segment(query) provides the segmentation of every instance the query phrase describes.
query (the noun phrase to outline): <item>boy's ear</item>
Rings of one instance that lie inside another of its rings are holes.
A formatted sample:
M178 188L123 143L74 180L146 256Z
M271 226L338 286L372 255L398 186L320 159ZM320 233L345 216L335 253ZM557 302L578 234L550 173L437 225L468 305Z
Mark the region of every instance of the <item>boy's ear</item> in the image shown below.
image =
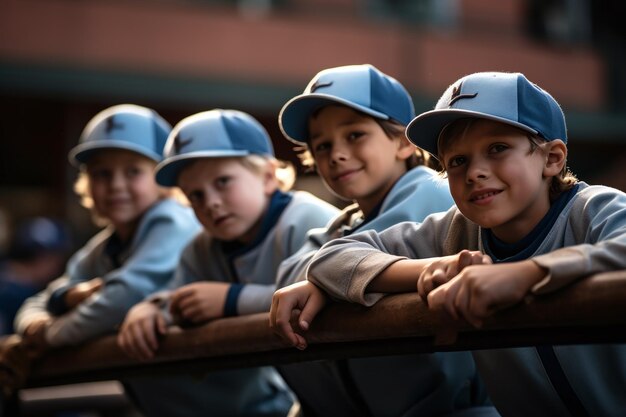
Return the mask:
M267 196L271 196L279 187L279 183L276 176L276 172L277 166L269 160L263 173L264 185L264 191Z
M543 177L553 177L558 175L563 169L566 163L567 157L567 147L563 141L559 139L555 139L546 143L544 149L546 156L546 162L543 171Z
M417 148L403 135L398 137L398 147L396 153L396 157L400 160L405 160L409 158L413 154L414 154Z

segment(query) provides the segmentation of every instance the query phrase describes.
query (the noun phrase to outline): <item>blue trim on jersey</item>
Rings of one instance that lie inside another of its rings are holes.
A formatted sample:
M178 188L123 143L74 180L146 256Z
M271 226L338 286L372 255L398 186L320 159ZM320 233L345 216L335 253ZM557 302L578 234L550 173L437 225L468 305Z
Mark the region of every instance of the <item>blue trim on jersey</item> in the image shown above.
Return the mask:
M513 262L528 259L536 250L540 245L555 223L563 209L567 204L578 192L579 184L577 184L566 192L562 193L553 203L548 212L529 234L519 241L512 243L506 243L497 238L490 229L483 229L482 237L482 241L485 253L489 255L495 263L506 262Z
M284 193L278 190L271 196L268 207L261 221L261 226L257 235L250 244L244 244L236 240L232 241L221 241L221 246L224 253L231 259L246 253L258 246L265 238L278 221L281 215L293 198L292 193Z
M121 240L117 233L113 233L110 237L106 244L104 248L104 252L110 259L115 268L119 268L123 265L123 261L121 257L125 250L130 246L132 239L128 239L125 243Z
M70 285L65 285L59 288L58 288L51 293L46 305L46 308L49 313L55 316L59 316L65 314L70 310L65 301L65 296L66 294L72 286Z
M244 287L244 284L234 283L230 285L227 293L224 308L224 317L237 316L237 309L238 299L240 294Z
M267 209L261 222L261 226L258 234L250 244L243 244L238 241L221 241L221 247L228 261L229 268L235 283L239 283L239 278L234 263L236 258L252 250L264 241L266 237L275 226L283 212L291 202L293 198L293 194L284 192L277 190L272 195ZM237 290L231 285L224 308L225 315L237 315L236 307L238 303L238 299L240 294L243 289L243 285ZM227 311L234 313L232 314L226 314Z

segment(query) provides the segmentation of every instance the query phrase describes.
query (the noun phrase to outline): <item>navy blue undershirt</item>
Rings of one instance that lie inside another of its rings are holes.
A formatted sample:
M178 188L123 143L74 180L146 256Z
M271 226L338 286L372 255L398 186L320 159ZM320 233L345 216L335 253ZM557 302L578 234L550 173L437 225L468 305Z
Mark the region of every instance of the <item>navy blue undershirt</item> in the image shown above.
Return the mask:
M226 298L224 309L224 316L233 316L237 315L237 302L240 294L243 289L245 284L239 283L239 279L234 264L236 258L252 250L262 243L267 236L277 223L280 217L293 198L292 193L286 193L278 190L272 194L268 207L261 221L260 229L251 243L247 244L237 241L221 241L221 248L227 258L230 269L235 282L230 285Z
M556 221L562 210L578 191L579 185L577 184L569 190L561 194L552 204L548 212L529 234L519 241L512 243L507 243L502 241L495 236L490 229L482 229L482 242L486 254L490 256L494 263L518 261L528 259L542 243Z

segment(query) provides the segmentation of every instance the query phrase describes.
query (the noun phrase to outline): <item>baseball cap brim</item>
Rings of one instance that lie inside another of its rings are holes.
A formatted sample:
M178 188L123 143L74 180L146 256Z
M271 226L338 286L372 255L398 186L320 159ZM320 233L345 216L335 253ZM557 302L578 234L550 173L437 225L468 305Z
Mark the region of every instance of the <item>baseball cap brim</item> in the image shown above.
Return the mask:
M480 112L460 109L441 109L439 110L433 110L420 114L409 123L406 130L406 136L412 143L437 157L438 153L438 140L441 132L445 126L457 120L465 118L479 118L491 120L507 124L521 129L534 134L539 132L521 123L504 118Z
M98 151L110 149L119 149L131 151L147 157L157 162L161 161L162 157L158 154L147 149L143 146L136 145L130 142L110 139L112 140L81 143L69 151L68 158L71 164L77 166L81 164L87 163L90 158Z
M282 133L290 140L295 143L302 145L306 145L309 139L308 124L310 116L318 109L325 106L336 104L343 105L380 119L387 120L389 119L388 115L369 108L335 96L323 94L303 94L292 99L285 104L281 110L279 116L279 123Z
M237 157L246 156L252 154L248 151L242 150L221 150L217 151L200 151L187 153L170 157L158 164L155 170L155 174L156 182L160 185L168 187L176 186L178 181L178 177L182 169L190 163L198 159L228 157Z

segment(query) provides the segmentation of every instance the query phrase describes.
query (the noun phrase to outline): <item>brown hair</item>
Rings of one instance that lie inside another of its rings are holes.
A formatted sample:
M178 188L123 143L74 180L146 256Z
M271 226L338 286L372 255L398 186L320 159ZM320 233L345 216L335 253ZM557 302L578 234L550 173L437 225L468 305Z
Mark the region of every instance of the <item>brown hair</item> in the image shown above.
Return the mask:
M445 173L445 163L442 157L443 156L442 149L450 145L457 138L461 137L463 131L468 130L476 120L481 120L478 118L462 118L448 124L440 132L437 145L438 149L438 158L441 162L441 172ZM550 201L554 201L562 193L570 189L578 182L577 178L565 164L559 175L552 177L549 190L549 195ZM516 129L526 136L530 143L530 154L534 153L546 140L537 135L522 130L513 126L509 126L513 129Z

